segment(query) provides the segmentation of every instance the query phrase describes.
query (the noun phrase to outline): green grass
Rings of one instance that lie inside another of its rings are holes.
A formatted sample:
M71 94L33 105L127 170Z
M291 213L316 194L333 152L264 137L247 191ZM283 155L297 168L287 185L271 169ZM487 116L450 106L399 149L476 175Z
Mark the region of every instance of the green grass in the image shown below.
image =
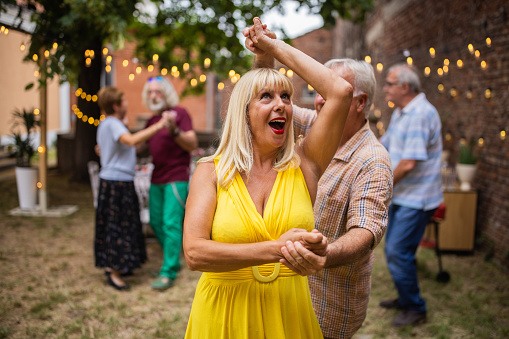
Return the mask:
M25 218L9 216L7 211L18 206L14 180L0 181L0 321L0 338L134 338L180 338L184 336L195 287L200 274L183 267L174 287L162 293L150 290L151 272L160 268L162 253L155 239L147 239L149 261L128 280L133 289L129 292L118 292L106 285L103 272L95 268L93 255L94 213L90 185L70 182L69 177L49 171L48 188L51 197L50 204L74 204L79 206L79 211L66 218ZM381 309L377 304L382 300L395 297L396 293L384 259L382 242L375 250L371 296L366 320L358 333L357 338L453 338L509 338L509 274L485 259L485 253L477 252L473 255L443 254L443 267L451 274L451 281L446 284L437 282L438 262L433 250L419 249L417 257L420 286L428 307L428 323L419 326L395 329L390 324L397 311Z

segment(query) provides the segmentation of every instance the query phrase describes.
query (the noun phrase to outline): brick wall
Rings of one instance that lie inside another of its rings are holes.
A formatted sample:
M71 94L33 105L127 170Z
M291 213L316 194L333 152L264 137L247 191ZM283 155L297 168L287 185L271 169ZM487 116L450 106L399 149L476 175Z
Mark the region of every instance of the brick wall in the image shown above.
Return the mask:
M414 1L403 0L377 1L375 9L365 22L364 48L358 59L370 54L374 67L378 63L384 64L384 70L377 73L378 86L374 107L382 112L380 121L387 127L392 110L387 106L383 97L382 87L387 67L395 63L407 61L403 51L407 51L413 60L413 64L420 70L423 89L431 103L435 105L441 115L443 123L444 149L451 150L450 165L457 163L457 153L460 138L482 138L484 145L478 148L480 159L474 185L478 193L478 204L476 226L477 248L486 248L496 261L509 269L509 138L502 140L500 132L509 130L509 24L509 2L501 0L483 1L443 0ZM445 58L449 60L448 72L440 77L437 72L438 67L443 69ZM425 67L430 67L430 76L424 76ZM429 50L432 46L435 50L435 57L431 56ZM486 44L486 37L491 37L491 47ZM469 51L468 44L473 44L474 54ZM486 98L486 90L491 90L491 98ZM463 63L461 69L457 63L460 58ZM480 56L475 57L475 50L479 50ZM486 67L482 68L482 61L486 62ZM444 90L438 90L441 83Z

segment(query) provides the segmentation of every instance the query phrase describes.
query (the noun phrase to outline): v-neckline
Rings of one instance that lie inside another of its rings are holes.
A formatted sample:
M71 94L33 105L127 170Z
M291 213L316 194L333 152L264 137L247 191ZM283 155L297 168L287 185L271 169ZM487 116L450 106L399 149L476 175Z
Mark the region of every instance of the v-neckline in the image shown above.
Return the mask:
M265 221L265 213L269 204L274 198L276 185L280 179L282 172L283 171L278 171L276 178L274 182L270 193L262 213L261 213L257 210L256 205L254 202L240 173L237 173L243 188L246 192L246 193L249 198L249 202L252 208L253 208L257 215L261 217L261 219Z

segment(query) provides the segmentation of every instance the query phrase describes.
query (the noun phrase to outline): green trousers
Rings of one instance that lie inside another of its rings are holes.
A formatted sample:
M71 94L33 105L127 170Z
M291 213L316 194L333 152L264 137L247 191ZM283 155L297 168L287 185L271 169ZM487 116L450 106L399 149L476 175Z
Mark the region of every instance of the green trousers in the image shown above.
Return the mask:
M149 190L149 202L150 224L163 250L163 263L160 271L160 275L165 276L171 279L175 279L180 267L180 254L182 246L183 227L182 227L186 201L188 193L188 182L173 182L173 183L157 185L152 183Z

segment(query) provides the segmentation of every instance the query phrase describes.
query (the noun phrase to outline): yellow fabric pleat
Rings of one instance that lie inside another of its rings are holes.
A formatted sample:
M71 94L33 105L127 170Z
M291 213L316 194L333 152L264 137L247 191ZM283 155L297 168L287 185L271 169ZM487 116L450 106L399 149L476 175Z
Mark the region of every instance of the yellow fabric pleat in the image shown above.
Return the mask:
M297 275L281 264L279 276L274 280L266 283L257 281L254 277L251 267L229 272L213 273L203 273L197 287L185 338L215 339L220 338L251 338L255 339L270 338L287 338L296 339L323 338L317 319L313 310L307 278ZM237 243L259 242L277 239L291 228L303 228L309 231L314 228L313 208L301 170L297 168L279 172L266 205L263 216L259 214L240 175L236 176L227 191L218 186L216 214L213 221L211 238L218 242ZM274 271L274 263L258 266L261 275L268 276Z

